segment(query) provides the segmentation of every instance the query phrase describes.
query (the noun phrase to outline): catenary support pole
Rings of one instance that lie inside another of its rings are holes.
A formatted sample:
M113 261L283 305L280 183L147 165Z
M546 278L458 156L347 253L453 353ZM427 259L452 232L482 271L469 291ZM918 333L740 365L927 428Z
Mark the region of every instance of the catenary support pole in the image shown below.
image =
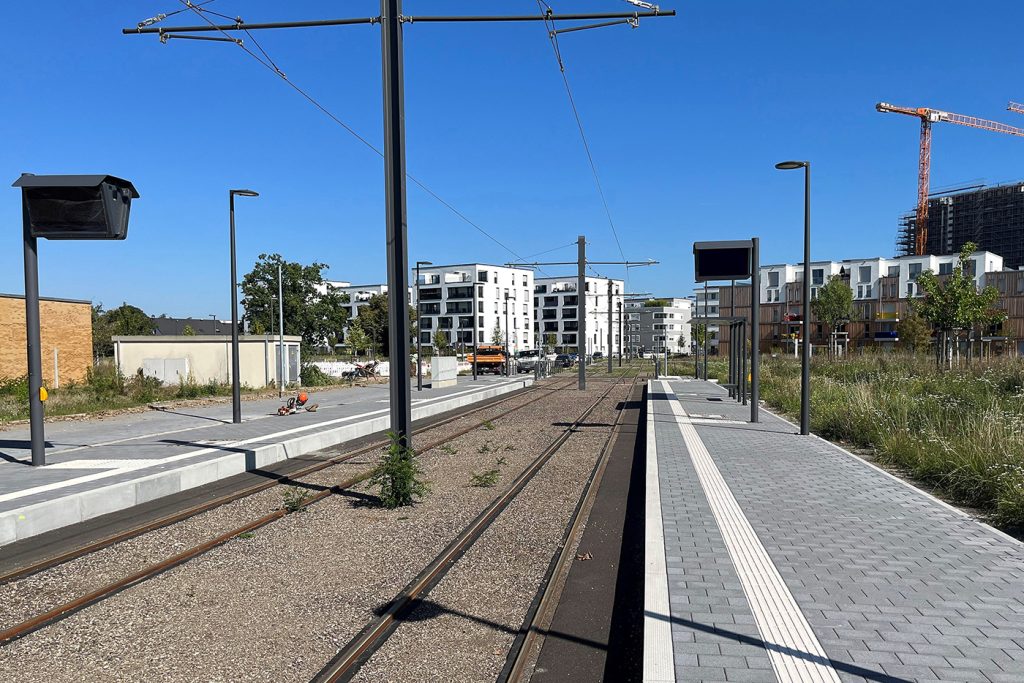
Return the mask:
M509 322L509 297L508 293L504 293L504 300L505 330L504 338L505 364L505 375L509 376L511 373L510 369L511 367L509 355L509 339L510 335Z
M760 361L760 293L759 238L755 237L752 240L752 274L751 297L752 310L751 319L751 382L750 397L751 423L759 423L759 403L760 387L759 383Z
M42 383L38 272L37 239L31 235L27 199L22 191L23 214L24 268L25 282L25 302L29 397L31 460L33 466L45 466L44 408L41 395Z
M613 289L612 280L608 279L608 312L607 355L607 370L610 375L613 370L613 349L614 331L613 308Z
M422 391L422 362L421 323L422 317L419 292L420 290L420 262L417 262L416 267L415 281L416 303L417 333L416 347L417 351L417 391Z
M732 370L732 375L730 392L733 398L738 398L738 383L736 375L738 374L738 363L735 355L737 346L736 341L736 334L738 331L738 326L732 321L729 328L730 338L730 366ZM730 318L735 318L735 309L736 281L732 279L730 287Z
M401 0L381 0L382 81L383 85L386 227L389 321L389 359L391 368L389 382L390 406L390 428L403 446L411 447L411 408L410 381L408 369L409 347L407 300L408 295L406 183L402 6Z
M703 344L703 380L707 381L708 377L708 355L709 339L710 335L707 324L708 310L708 285L706 281L704 284L704 302L705 324L705 330Z
M280 357L278 378L279 398L283 398L284 387L286 383L286 354L284 342L283 290L282 267L280 263L278 265L278 314L279 353Z
M473 380L476 381L478 377L477 370L477 352L478 324L479 320L478 315L477 293L479 285L479 276L475 267L474 268L473 299L472 334L473 350L473 361L472 366Z
M586 279L585 275L586 261L586 245L585 236L579 235L578 240L577 314L578 319L577 342L578 368L578 390L586 390L586 340L587 336L586 321Z
M624 335L623 306L623 302L619 300L618 304L619 326L618 364L620 368L622 367L624 346Z

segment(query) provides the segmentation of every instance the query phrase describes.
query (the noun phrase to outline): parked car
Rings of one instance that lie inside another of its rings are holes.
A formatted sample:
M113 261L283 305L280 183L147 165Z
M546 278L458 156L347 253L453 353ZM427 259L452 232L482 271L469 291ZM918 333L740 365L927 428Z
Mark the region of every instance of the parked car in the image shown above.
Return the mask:
M557 354L555 361L555 365L558 367L569 368L573 366L574 362L571 356L567 354Z
M539 352L536 350L523 350L516 353L516 366L517 372L522 373L534 372L539 358Z
M597 361L597 360L601 360L603 357L603 352L597 351L592 354L592 360Z

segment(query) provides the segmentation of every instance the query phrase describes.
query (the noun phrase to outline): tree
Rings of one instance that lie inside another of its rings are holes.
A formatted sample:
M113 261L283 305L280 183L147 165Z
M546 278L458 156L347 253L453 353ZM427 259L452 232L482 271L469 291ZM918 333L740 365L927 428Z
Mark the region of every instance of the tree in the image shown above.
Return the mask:
M155 328L152 318L139 308L125 303L119 307L105 312L101 304L92 306L93 347L96 358L112 355L113 351L112 336L123 336L146 335L152 334Z
M853 315L853 291L843 277L832 275L823 286L819 288L817 298L811 302L811 308L818 321L827 324L833 337L833 344L830 344L829 353L833 354L835 350L835 333L838 327L848 321Z
M259 320L250 321L250 334L260 336L266 334L267 330Z
M451 347L448 336L442 329L435 332L433 339L433 344L436 355L445 356L450 353Z
M699 350L703 349L705 342L708 338L707 331L707 326L702 323L693 326L693 339Z
M545 334L544 341L545 345L549 350L553 350L557 344L557 338L556 334L552 333Z
M384 294L376 294L371 297L365 306L360 307L357 317L353 323L358 326L369 339L371 347L383 353L389 348L389 333L388 296ZM415 336L419 332L416 328L416 310L409 305L408 310L411 335Z
M504 342L504 335L500 325L500 321L496 320L495 325L492 331L492 344L498 345L502 345Z
M196 336L196 333L190 324L186 324L182 331L183 336Z
M349 329L346 338L349 346L353 351L355 355L358 355L366 350L370 346L371 342L369 338L358 323L354 322Z
M932 334L931 325L916 312L912 310L907 317L900 322L897 327L900 345L905 348L915 353L927 348L931 340Z
M324 346L332 336L338 336L346 326L348 318L348 296L331 288L323 278L323 272L328 266L317 262L307 265L285 261L279 254L260 254L252 270L243 277L241 285L245 315L252 328L258 325L265 330L270 328L271 317L277 315L278 265L282 267L283 327L285 334L300 334L304 345L311 347Z
M914 305L920 316L939 330L941 339L937 347L936 363L941 366L942 354L946 353L950 366L952 361L949 344L949 333L958 330L973 329L980 325L998 324L1006 316L993 307L999 296L998 290L990 285L978 292L972 275L968 273L970 257L977 247L973 242L967 242L962 247L955 266L949 275L941 278L929 269L918 275L918 285L924 294L924 299Z

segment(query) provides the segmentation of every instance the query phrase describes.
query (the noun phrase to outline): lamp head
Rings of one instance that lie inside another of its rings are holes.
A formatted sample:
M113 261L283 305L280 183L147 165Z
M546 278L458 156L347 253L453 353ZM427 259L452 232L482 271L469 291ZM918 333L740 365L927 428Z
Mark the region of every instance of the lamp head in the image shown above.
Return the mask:
M233 195L248 197L258 197L259 193L255 191L246 189L234 189L229 191Z
M805 167L807 166L809 162L803 161L785 161L779 163L775 165L775 168L779 170L792 170Z

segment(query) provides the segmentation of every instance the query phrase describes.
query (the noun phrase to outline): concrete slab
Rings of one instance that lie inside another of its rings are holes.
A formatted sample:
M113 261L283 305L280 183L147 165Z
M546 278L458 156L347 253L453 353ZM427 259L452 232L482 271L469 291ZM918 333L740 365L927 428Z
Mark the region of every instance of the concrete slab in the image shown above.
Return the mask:
M230 405L218 405L169 415L169 411L86 421L47 426L48 465L37 469L19 461L28 457L27 450L19 456L19 434L27 439L27 430L9 430L5 461L0 463L0 545L66 526L326 448L388 428L387 386L377 386L325 393L314 397L322 407L315 412L263 419L259 412L276 410L279 400L267 401L248 407L248 418L238 425L230 424ZM466 380L456 387L423 390L413 404L413 420L426 418L527 387L533 383L532 376L519 379L497 378Z

